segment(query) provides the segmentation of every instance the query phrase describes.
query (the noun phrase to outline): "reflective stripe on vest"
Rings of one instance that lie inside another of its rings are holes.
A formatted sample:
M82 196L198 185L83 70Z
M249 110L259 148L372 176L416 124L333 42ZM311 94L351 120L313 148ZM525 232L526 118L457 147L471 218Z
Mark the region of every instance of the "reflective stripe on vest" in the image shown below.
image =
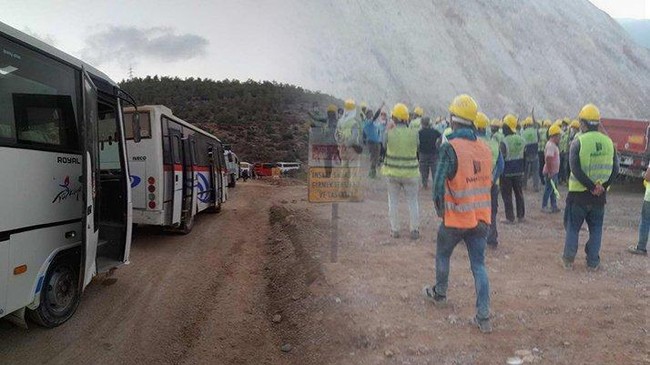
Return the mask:
M444 223L446 227L468 229L476 227L481 220L489 225L491 216L491 197L490 193L492 182L492 163L491 152L487 144L482 141L472 141L460 138L456 138L449 141L457 157L457 171L455 177L446 181Z
M419 165L417 159L417 146L418 130L404 125L390 129L387 133L387 139L386 154L383 166L381 171L384 176L410 178L419 176Z
M580 142L580 149L579 156L581 169L594 184L608 181L612 173L613 168L614 148L611 139L600 132L594 131L582 134L578 138ZM569 191L574 192L580 192L588 190L583 184L579 182L572 172L569 181Z

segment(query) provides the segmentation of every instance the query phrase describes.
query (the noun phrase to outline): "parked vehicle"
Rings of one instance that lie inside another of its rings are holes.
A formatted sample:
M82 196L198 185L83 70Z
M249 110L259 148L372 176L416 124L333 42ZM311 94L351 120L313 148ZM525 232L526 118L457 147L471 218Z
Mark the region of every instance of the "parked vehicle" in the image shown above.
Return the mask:
M236 154L231 150L229 146L225 146L224 156L226 161L228 180L228 187L235 188L236 184L236 180L240 178L239 160Z
M254 168L255 174L259 177L268 177L273 176L273 168L277 168L277 164L273 163L255 163Z
M612 140L617 150L620 162L620 173L627 176L639 178L642 177L648 165L650 158L649 142L650 136L650 120L603 119L601 121L601 128Z
M241 162L239 164L240 178L241 178L245 181L252 176L252 169L253 165L247 162Z
M131 171L131 185L133 197L133 221L138 224L162 226L188 234L192 229L196 214L203 211L218 212L227 198L227 185L226 164L221 140L211 134L176 117L169 108L161 105L146 105L138 108L142 138L141 143L135 144L132 139L127 138L128 158ZM136 109L127 108L124 112L127 127L131 122Z
M0 160L2 164L0 226L0 316L26 326L25 315L40 325L50 327L61 325L75 313L83 291L96 274L110 271L128 262L131 242L131 194L124 136L129 134L139 141L137 122L132 131L123 125L122 102L135 103L109 77L93 67L38 40L0 22Z
M278 162L276 166L280 168L282 174L285 174L291 171L295 171L300 170L301 166L302 165L298 162Z

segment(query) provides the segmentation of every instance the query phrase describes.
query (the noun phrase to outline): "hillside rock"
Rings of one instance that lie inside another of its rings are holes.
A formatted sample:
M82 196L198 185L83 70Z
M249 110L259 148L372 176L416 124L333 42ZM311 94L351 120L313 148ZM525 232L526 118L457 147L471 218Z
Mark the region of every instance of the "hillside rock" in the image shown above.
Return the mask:
M446 113L444 108L457 93L466 92L474 95L482 108L491 116L501 116L508 111L526 115L534 106L537 116L553 118L575 115L586 102L598 103L604 115L623 117L650 117L650 50L638 46L615 20L586 0L462 0L412 0L405 2L386 0L328 0L318 1L284 0L282 6L268 5L264 8L265 32L275 35L287 60L292 59L291 81L309 89L320 90L344 98L350 96L376 104L383 100L391 103L397 101L423 105L436 114Z

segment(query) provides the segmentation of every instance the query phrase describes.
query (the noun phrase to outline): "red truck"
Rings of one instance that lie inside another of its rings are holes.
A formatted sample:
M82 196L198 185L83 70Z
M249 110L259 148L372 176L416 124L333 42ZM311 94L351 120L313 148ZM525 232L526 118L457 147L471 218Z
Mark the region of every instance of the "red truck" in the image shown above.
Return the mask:
M620 164L620 173L624 175L637 178L642 177L648 165L650 158L649 144L650 136L650 120L603 119L601 121L601 125L603 132L609 136L612 140L619 156Z

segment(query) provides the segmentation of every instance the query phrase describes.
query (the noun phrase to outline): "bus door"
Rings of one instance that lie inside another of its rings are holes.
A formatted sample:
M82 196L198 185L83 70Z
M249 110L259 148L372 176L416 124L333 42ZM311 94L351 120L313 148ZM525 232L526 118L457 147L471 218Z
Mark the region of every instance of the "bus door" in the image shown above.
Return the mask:
M81 130L82 164L82 184L84 203L84 211L82 215L83 232L82 243L82 267L79 275L81 290L89 283L96 269L96 263L97 245L99 233L98 220L99 208L97 202L99 198L98 147L98 130L97 126L98 110L98 93L96 87L86 72L82 69L83 77L83 118L79 125Z
M223 182L221 176L221 170L222 168L219 161L219 152L213 145L209 145L208 150L210 165L210 178L212 182L213 186L211 193L212 197L212 201L215 205L215 207L218 207L222 201L223 186Z
M186 138L182 139L183 155L183 169L184 173L183 196L183 210L186 216L184 218L185 220L189 220L196 210L195 204L196 198L196 179L194 166L196 164L194 156L192 152L194 140L194 137L191 135Z
M169 134L173 166L172 171L173 175L172 180L172 190L173 194L172 199L172 219L171 224L176 225L181 223L181 216L183 204L183 187L184 183L183 174L183 151L182 134L180 130L172 128L169 128Z

